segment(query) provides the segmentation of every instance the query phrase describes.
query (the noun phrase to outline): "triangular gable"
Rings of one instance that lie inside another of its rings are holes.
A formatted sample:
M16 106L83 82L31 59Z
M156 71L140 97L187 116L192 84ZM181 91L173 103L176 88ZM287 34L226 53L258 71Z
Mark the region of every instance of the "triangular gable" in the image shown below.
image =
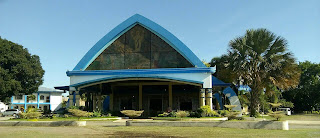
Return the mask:
M196 57L192 51L187 47L177 38L165 29L148 19L138 14L136 14L125 21L112 30L95 44L86 54L80 61L73 70L86 70L90 64L92 64L94 60L98 58L98 56L106 50L112 43L118 39L129 30L138 24L155 34L157 36L158 36L167 43L180 54L189 62L194 66L199 67L205 67L205 65L200 61L198 57Z

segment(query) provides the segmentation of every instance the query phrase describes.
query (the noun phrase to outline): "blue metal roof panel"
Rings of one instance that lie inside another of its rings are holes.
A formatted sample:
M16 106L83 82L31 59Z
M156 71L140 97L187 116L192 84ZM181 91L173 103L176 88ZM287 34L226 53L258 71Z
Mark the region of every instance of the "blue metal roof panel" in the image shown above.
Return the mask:
M145 78L152 78L159 79L170 80L174 80L184 82L195 83L199 84L203 84L203 82L201 81L190 80L178 78L172 77L161 76L153 75L145 75L136 74L132 75L121 75L109 77L102 78L93 80L87 81L82 82L71 85L69 86L72 87L76 87L76 88L86 85L99 82L112 80L123 79L137 78L141 78L143 80Z
M150 69L132 69L114 70L99 70L81 71L68 71L66 72L67 76L72 76L91 75L124 75L141 74L139 75L148 74L163 74L182 73L213 73L215 72L215 68L211 67L207 67L203 68L168 68Z
M212 77L212 86L230 86L231 84L230 83L226 83L213 76Z

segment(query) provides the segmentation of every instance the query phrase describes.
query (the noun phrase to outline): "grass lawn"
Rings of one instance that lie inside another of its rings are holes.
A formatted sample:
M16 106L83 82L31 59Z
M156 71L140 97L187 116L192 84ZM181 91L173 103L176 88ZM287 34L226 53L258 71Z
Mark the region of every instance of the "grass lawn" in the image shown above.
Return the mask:
M11 119L6 121L78 121L78 118L76 117L70 117L66 118L60 117L55 117L51 119L50 118L38 119ZM109 118L111 118L105 121L114 121L118 119L111 119L113 118L117 118L112 116L110 117L81 117L80 120L91 121L90 119L104 119ZM89 119L90 120L87 120L85 119ZM91 120L93 121L95 120Z
M150 126L146 127L130 126L111 127L99 126L73 127L19 127L0 127L0 131L1 137L320 137L320 133L319 129L307 129L291 130L287 131L283 130L271 130L249 129L218 128L210 127L158 127Z
M318 114L293 114L295 115L287 116L284 117L280 120L296 120L311 121L320 121L320 115Z
M282 118L281 119L282 121L287 120L293 120L308 121L320 121L320 115L316 114L296 114L288 116L286 115ZM276 120L270 116L261 116L257 118L264 118L268 120ZM250 117L248 116L243 116L246 117Z

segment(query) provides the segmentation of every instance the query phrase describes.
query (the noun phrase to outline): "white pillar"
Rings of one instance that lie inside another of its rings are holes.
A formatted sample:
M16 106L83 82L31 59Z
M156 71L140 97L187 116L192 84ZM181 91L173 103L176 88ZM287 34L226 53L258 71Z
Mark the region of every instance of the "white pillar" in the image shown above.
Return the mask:
M76 101L75 105L79 107L80 105L80 96L79 91L75 91L75 95Z
M210 105L209 106L211 110L213 109L212 102L212 88L207 88L206 91L206 105Z
M200 90L199 99L199 103L200 101L199 106L201 107L205 105L205 89L201 88Z

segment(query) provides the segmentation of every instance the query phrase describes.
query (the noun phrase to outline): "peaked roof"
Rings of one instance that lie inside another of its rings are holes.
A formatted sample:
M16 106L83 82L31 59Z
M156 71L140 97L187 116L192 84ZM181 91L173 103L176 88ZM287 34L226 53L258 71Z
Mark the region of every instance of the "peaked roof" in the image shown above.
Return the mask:
M230 86L231 84L230 83L226 83L220 80L214 76L212 76L212 86Z
M138 14L135 14L117 26L113 29L96 43L86 54L79 62L72 71L81 70L85 70L101 53L119 37L130 29L137 24L139 24L146 28L157 35L171 46L177 51L192 64L195 66L200 67L206 67L194 53L184 44L176 37L168 31L156 23Z
M38 91L36 92L65 92L63 91L57 90L52 88L42 87L38 87Z

